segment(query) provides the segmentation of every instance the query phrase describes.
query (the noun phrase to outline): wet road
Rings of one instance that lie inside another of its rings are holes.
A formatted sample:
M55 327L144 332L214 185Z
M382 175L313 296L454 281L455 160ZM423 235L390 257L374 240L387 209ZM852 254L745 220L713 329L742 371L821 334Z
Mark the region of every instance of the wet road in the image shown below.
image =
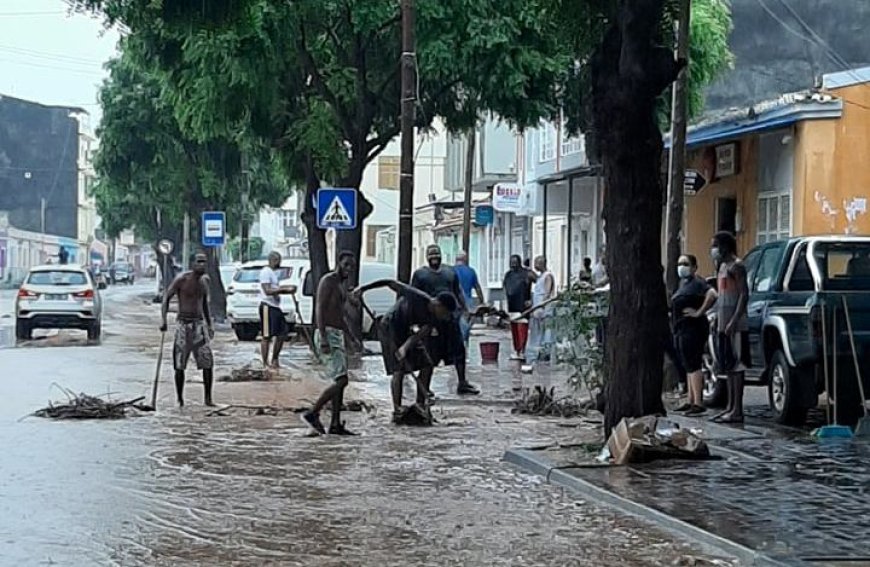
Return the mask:
M438 426L424 430L389 427L386 381L369 361L353 385L379 405L374 414L347 414L348 426L363 433L357 438L308 438L293 413L274 417L206 417L197 383L190 387L191 404L183 410L173 409L166 367L158 414L115 421L53 422L22 416L63 396L52 384L91 394L113 392L121 400L149 393L154 367L156 309L139 298L150 286L107 290L103 344L89 346L80 333L61 333L0 354L0 565L264 565L664 565L696 556L696 550L638 521L604 511L499 461L505 448L558 438L575 443L589 436L558 421L519 418L498 403L452 403L437 409ZM238 364L251 358L257 346L219 339L225 363ZM288 351L289 365L303 367L301 349ZM218 402L231 393L228 384L217 384Z

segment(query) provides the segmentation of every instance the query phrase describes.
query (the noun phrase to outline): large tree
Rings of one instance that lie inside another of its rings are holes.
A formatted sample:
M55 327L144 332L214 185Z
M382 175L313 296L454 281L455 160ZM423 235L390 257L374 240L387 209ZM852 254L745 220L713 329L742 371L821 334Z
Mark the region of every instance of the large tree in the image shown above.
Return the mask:
M102 10L111 20L123 23L150 58L159 63L171 88L175 113L184 131L203 140L252 130L282 150L288 168L306 180L305 214L315 275L326 269L323 236L314 226L311 195L323 183L359 188L365 168L399 132L400 90L399 86L400 32L399 2L392 0L298 0L290 3L271 0L231 0L155 2L130 2L126 0L83 0L82 4ZM556 21L541 17L541 0L425 0L417 2L419 92L417 126L424 129L438 116L452 128L463 129L473 123L481 112L492 111L522 128L556 114L556 88L567 67L566 53L556 44ZM356 252L361 250L361 231L338 233L338 247ZM360 217L368 216L372 205L360 194Z
M726 42L730 27L729 6L722 0L694 0L690 62L675 59L673 28L678 0L556 0L554 14L560 14L566 23L561 36L573 46L575 64L564 93L570 128L585 131L601 164L605 181L604 218L611 292L606 360L609 379L606 391L605 425L608 432L622 418L662 412L663 337L668 337L666 297L662 268L661 234L664 191L662 175L662 116L668 100L662 94L685 65L689 64L690 110L699 112L702 101L702 88L732 61Z
M192 226L191 242L198 242L200 233L198 213L204 210L218 209L228 212L229 227L235 227L241 210L241 195L244 188L252 204L280 204L287 196L288 186L273 168L270 150L251 140L244 146L238 141L216 138L206 142L199 142L184 135L178 125L160 82L125 39L121 57L109 63L110 74L99 92L104 117L98 132L101 142L95 160L97 182L93 191L104 228L110 236L117 236L123 229L135 229L140 236L154 244L160 239L168 238L179 244L181 240L181 225L185 212L191 216ZM209 266L212 286L212 309L216 317L221 318L225 311L225 298L221 281L217 251L211 250ZM244 179L241 171L242 155L246 157ZM155 253L161 254L155 245Z

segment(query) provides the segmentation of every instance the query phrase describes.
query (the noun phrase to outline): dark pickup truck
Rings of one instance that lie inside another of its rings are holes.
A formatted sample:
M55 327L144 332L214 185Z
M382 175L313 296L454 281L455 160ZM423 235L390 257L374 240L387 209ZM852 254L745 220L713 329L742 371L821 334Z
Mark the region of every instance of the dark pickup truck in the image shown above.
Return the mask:
M870 237L821 236L796 238L762 244L744 256L750 290L748 320L752 367L747 374L747 384L768 385L770 405L778 422L797 426L805 421L807 410L817 406L819 395L826 391L825 360L830 384L834 385L834 373L836 368L837 386L831 394L835 399L840 423L852 424L863 414L846 314L848 308L854 342L866 392L870 392L870 249ZM709 372L704 396L712 403L720 402L725 390L715 372Z

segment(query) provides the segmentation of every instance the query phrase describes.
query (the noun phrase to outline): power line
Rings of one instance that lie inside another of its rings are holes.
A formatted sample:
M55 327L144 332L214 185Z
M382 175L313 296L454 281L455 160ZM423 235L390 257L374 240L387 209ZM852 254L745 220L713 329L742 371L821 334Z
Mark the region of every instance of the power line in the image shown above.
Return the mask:
M82 69L69 68L52 65L33 62L26 62L0 58L0 62L29 67L46 69L90 76L95 77L103 77L104 74L93 71L89 71Z
M32 16L55 15L65 15L68 13L65 11L25 11L23 12L0 12L0 17L16 17L20 16L23 17Z
M75 56L40 51L6 45L0 45L0 50L9 52L14 54L43 59L66 62L82 65L101 65L106 61Z

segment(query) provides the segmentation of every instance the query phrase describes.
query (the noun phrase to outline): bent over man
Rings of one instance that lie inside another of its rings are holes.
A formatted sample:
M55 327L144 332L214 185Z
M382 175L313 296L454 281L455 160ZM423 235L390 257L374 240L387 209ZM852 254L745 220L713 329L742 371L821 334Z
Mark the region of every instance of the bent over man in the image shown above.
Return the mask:
M208 278L205 274L207 258L202 252L196 254L192 271L184 273L175 279L166 291L163 298L161 332L167 331L167 316L169 304L173 296L178 295L178 314L173 349L173 363L175 371L175 381L178 406L184 406L183 392L185 379L185 369L191 354L203 375L205 405L213 407L212 395L213 373L213 355L210 342L214 334L209 308Z
M347 430L340 418L344 391L348 383L348 366L344 335L348 330L345 318L345 311L348 301L347 281L356 263L355 256L346 250L339 254L336 269L322 277L318 285L315 310L317 333L315 337L315 344L322 362L326 365L327 376L334 381L321 395L310 411L303 414L302 420L320 435L327 432L319 417L321 409L330 401L332 410L329 434L342 435L355 435L351 431Z

